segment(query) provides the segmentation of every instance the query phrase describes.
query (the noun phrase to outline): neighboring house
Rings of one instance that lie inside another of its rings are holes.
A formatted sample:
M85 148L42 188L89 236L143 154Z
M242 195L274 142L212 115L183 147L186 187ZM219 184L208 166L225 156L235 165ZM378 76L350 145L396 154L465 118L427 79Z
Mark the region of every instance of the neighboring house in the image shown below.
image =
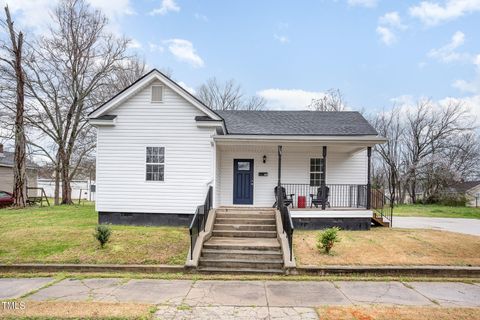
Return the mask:
M13 172L14 158L14 153L12 152L4 151L3 145L0 143L0 191L13 192L14 184L14 176ZM27 166L26 170L27 178L27 187L37 187L37 169L35 164L27 160Z
M480 207L480 181L464 181L466 182L459 183L450 187L449 189L457 193L464 194L467 200L467 201L466 205L472 207Z
M197 206L203 203L209 186L213 186L213 207L228 206L271 207L275 203L274 188L280 179L288 194L293 194L293 207L290 211L296 227L313 228L336 224L349 229L370 229L372 213L369 202L369 169L371 149L374 145L385 141L359 112L274 111L213 111L173 81L154 69L90 114L90 123L98 129L96 161L96 206L101 223L130 224L188 224ZM323 182L329 187L329 206L310 209L311 201L310 194L315 194ZM305 200L307 208L296 208Z

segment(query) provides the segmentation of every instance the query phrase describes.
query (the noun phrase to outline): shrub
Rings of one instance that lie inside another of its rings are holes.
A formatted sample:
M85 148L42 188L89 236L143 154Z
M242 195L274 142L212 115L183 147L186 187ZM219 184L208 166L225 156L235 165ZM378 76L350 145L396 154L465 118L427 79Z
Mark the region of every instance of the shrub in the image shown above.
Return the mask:
M340 239L337 234L340 229L341 228L335 227L331 227L333 228L328 228L323 231L318 237L317 243L317 247L319 250L324 249L327 254L329 254L335 242L340 242Z
M111 233L111 231L109 227L105 225L98 225L95 230L94 236L98 241L100 244L101 248L104 248L105 245L109 240Z

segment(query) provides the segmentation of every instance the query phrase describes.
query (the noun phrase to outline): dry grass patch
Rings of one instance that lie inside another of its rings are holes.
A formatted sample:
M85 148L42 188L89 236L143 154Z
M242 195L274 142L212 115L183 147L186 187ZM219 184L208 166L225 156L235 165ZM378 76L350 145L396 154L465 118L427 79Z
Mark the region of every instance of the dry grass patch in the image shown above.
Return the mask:
M298 265L433 265L472 266L480 266L480 237L443 231L418 229L397 229L375 228L369 231L339 231L340 242L335 244L330 255L320 252L316 246L319 231L295 231L294 236L294 252Z
M72 302L43 302L25 301L25 310L0 310L0 318L21 318L32 318L65 319L73 318L90 319L151 319L155 307L151 305L145 304L123 303Z
M398 320L457 320L476 320L480 319L480 308L453 308L431 307L400 307L378 306L356 307L322 307L317 309L320 319L325 320L389 320L393 319Z

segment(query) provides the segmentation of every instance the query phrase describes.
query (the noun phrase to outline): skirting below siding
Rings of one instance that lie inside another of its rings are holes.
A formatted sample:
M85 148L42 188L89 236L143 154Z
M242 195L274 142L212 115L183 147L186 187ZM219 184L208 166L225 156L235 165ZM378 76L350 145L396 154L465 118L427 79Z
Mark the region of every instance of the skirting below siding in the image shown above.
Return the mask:
M336 226L342 229L347 230L369 230L371 226L371 218L370 217L366 218L292 218L295 229L312 230L317 230Z
M102 224L125 225L150 226L187 226L190 224L193 214L179 214L171 213L173 214L157 213L133 213L111 212L99 212L99 223Z

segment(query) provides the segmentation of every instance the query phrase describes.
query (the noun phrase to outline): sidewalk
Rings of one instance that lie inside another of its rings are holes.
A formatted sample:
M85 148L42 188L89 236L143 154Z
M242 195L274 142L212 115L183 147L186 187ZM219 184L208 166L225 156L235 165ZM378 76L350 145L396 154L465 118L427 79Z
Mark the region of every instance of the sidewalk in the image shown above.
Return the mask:
M237 317L247 319L318 319L314 307L325 305L384 305L467 307L480 307L480 283L468 284L457 282L409 282L405 284L400 282L328 281L271 281L163 280L96 278L80 280L66 279L47 287L39 289L55 281L51 278L11 279L0 279L0 301L8 299L17 299L23 295L22 301L72 301L132 302L154 304L160 307L155 315L162 319L217 319Z

